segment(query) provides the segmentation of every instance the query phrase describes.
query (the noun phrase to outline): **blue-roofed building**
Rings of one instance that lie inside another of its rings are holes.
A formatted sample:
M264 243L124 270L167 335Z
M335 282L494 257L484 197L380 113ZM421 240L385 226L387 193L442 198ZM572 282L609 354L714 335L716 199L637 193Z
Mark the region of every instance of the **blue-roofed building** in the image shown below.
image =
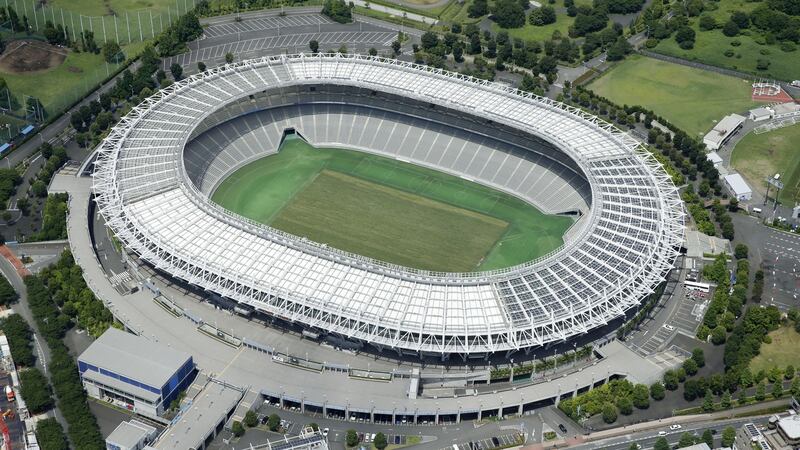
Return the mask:
M178 395L190 385L195 372L192 355L114 328L110 328L102 335L79 356L78 365L84 387L89 395L146 416L156 418L161 417Z

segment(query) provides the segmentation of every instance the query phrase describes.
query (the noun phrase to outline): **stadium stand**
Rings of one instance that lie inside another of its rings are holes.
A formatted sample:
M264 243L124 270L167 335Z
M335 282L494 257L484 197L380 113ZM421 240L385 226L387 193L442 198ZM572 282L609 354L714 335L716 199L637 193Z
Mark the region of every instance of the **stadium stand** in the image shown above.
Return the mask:
M399 352L471 355L530 348L585 333L620 316L652 292L670 270L683 236L683 210L676 188L658 163L629 136L578 109L495 84L413 64L373 57L322 54L268 57L229 65L184 79L141 103L115 127L99 148L93 188L100 213L124 246L161 271L274 316L322 333L333 333ZM293 123L316 145L345 145L379 153L396 152L418 163L478 176L479 181L527 196L545 210L558 211L568 207L586 207L586 213L561 248L541 258L502 270L468 273L444 273L415 270L332 249L261 225L222 209L207 198L216 183L249 158L257 158L275 150L283 126ZM531 139L553 144L537 147L468 136L453 122L402 118L417 110L412 104L386 101L394 95L497 126ZM266 95L268 90L297 89L320 85L376 91L378 109L334 106L334 94L316 104L281 107L283 96ZM365 119L361 127L336 126L343 122ZM188 159L183 157L185 144L194 138ZM413 128L415 146L403 144ZM391 125L394 131L379 136L376 130ZM508 158L516 158L519 169Z

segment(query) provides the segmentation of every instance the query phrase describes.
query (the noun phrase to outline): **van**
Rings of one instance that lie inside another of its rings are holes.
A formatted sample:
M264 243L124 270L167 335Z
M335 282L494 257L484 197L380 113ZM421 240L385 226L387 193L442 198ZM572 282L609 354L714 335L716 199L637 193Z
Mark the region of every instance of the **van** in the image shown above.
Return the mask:
M658 436L665 436L667 435L666 431L662 431L664 430L658 432Z
M752 209L753 213L757 214L761 214L762 210L761 208L754 208Z

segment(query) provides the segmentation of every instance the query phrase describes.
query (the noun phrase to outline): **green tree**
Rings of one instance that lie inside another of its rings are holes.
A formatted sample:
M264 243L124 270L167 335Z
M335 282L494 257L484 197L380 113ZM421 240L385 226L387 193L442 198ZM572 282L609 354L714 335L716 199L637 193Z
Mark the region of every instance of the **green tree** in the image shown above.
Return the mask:
M555 23L557 18L555 10L552 6L544 5L540 7L533 10L530 14L528 18L530 24L537 26L543 26L549 24Z
M773 398L777 399L783 396L783 392L782 380L777 380L779 381L774 382L771 394Z
M796 371L793 365L787 365L786 369L784 371L784 379L789 380L791 380L795 378Z
M712 412L714 409L714 397L710 389L706 389L704 399L702 406L703 411L706 412Z
M348 429L346 432L346 443L347 447L355 447L358 445L359 441L358 435L356 431L352 429Z
M495 22L502 28L518 28L523 26L525 22L525 12L518 0L496 0L492 11Z
M696 362L698 368L704 367L705 365L705 360L704 353L703 349L699 348L695 348L692 350L692 354L691 358Z
M170 67L170 71L172 75L175 80L176 81L180 80L183 73L183 69L181 65L177 63L173 63Z
M670 446L666 438L664 437L659 437L655 442L654 446L654 450L671 450Z
M322 14L327 16L339 23L348 23L352 22L352 13L349 5L343 0L326 0L323 5Z
M206 64L203 62L202 61L198 61L197 66L198 71L201 72L205 72L206 68Z
M608 424L614 423L617 419L618 415L617 413L617 409L615 405L611 403L606 403L602 409L602 417L604 422Z
M624 415L628 415L632 414L633 410L633 403L629 397L625 396L622 396L616 399L616 406L618 409L620 414Z
M701 442L702 442L706 443L709 447L710 448L714 448L714 438L713 433L711 429L707 429L702 433Z
M105 43L102 48L102 54L105 61L109 63L119 63L124 59L121 48L117 42L110 40Z
M687 375L691 376L697 373L698 369L697 363L692 358L685 360L682 367L683 367L686 372Z
M695 444L696 440L694 435L688 432L682 433L676 448L682 448L691 446Z
M245 429L244 427L240 421L234 421L232 425L232 431L234 435L234 436L239 437L243 436L245 433Z
M722 29L723 35L730 37L734 37L739 34L740 30L737 24L734 21L730 20L726 22Z
M7 306L16 301L18 297L17 293L5 277L0 276L0 305Z
M665 389L664 385L660 382L654 382L650 387L650 395L654 400L659 401L665 398Z
M34 414L40 414L50 409L53 405L52 392L47 380L38 368L32 367L19 373L21 387L20 394L24 398L29 410Z
M791 394L795 397L800 398L800 377L796 377L792 380L791 389Z
M311 50L312 54L317 54L319 49L319 43L317 40L313 39L309 41L309 49Z
M257 415L254 410L250 410L246 412L243 422L244 425L249 428L255 427L258 423L258 419Z
M732 398L731 394L727 389L723 394L721 400L721 407L726 409L731 407L732 402Z
M474 18L478 18L488 14L489 10L487 0L474 0L472 4L468 7L468 13L469 17Z
M638 384L634 386L631 396L634 406L638 409L645 409L649 408L649 390L647 386L643 384Z
M35 433L39 445L42 450L69 450L69 445L66 436L62 427L55 418L48 418L36 421L36 428Z
M758 383L757 388L756 386L755 399L758 401L763 401L766 397L766 385L764 381L762 379L762 381Z
M225 59L226 63L230 64L231 63L234 61L234 54L231 52L227 52L225 55Z
M640 449L640 445L638 443L634 442L632 442L629 446L629 450L638 450Z
M711 333L711 340L714 345L720 345L725 343L727 335L727 330L723 325L719 325L713 329Z
M401 44L399 40L396 40L392 42L391 46L393 51L395 55L399 55L401 51Z
M388 445L387 439L385 435L381 432L378 432L375 437L373 441L373 445L379 450L384 450Z
M736 429L730 426L728 426L723 430L721 439L721 443L723 447L731 447L735 441L736 435Z
M736 259L747 259L748 257L749 250L746 244L737 244L734 251L734 255Z
M315 431L319 431L319 426L317 423L313 422L312 422L307 425L307 427L308 427Z
M276 414L273 413L268 417L267 426L270 430L274 432L279 430L280 424L280 417Z

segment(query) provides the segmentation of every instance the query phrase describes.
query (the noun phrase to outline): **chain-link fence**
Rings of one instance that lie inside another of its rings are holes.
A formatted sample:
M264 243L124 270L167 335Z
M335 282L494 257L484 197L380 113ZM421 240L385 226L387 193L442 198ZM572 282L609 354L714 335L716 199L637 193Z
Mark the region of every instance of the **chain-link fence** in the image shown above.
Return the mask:
M72 41L78 41L83 32L92 31L97 42L101 44L112 40L122 45L138 42L144 42L157 36L179 17L195 7L197 0L175 0L174 3L155 8L130 11L121 11L114 14L99 16L88 16L61 7L53 6L38 0L0 0L0 6L13 9L20 19L16 25L10 21L3 24L4 31L14 33L25 31L21 18L26 17L29 31L36 33L43 33L49 21L55 26L61 25Z

